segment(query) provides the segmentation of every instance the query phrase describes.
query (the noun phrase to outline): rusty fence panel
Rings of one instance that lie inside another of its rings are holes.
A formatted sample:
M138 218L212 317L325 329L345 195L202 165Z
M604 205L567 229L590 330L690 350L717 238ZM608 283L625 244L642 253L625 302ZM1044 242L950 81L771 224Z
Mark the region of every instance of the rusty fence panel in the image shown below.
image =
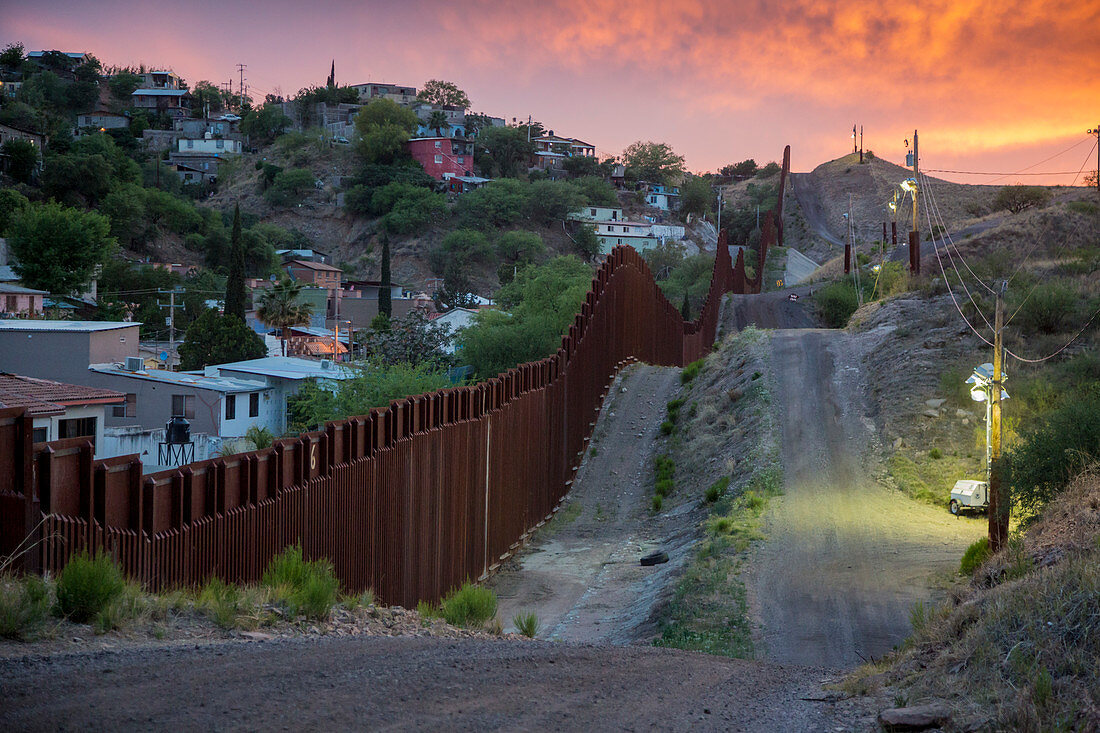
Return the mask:
M298 542L308 558L329 558L346 592L373 589L382 602L412 606L421 599L436 600L465 580L482 578L553 512L568 491L610 383L622 366L632 361L680 366L703 357L712 347L723 293L747 292L761 285L746 279L741 254L734 265L722 235L704 308L696 320L687 324L660 292L641 256L630 247L616 247L596 273L590 292L556 354L477 384L407 398L362 415L330 423L322 430L276 441L272 448L204 461L145 476L137 455L94 461L90 443L76 439L31 446L30 421L20 410L0 409L0 555L32 542L35 548L19 559L20 570L58 572L76 551L101 549L115 556L129 576L151 588L199 585L214 576L233 582L258 582L269 559L287 546ZM781 181L790 164L787 148ZM782 236L774 226L768 236Z

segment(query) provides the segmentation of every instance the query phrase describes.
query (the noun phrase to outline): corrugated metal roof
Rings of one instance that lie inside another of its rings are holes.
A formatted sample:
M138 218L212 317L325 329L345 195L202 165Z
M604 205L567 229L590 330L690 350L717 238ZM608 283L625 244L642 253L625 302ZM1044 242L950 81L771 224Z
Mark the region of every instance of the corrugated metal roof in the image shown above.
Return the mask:
M171 89L139 89L132 92L132 96L181 96L189 94L189 90Z
M46 320L4 319L0 321L0 331L53 332L90 332L114 330L140 326L141 322L86 321Z
M328 367L324 367L320 361L290 357L266 357L257 359L218 365L214 367L220 371L229 371L247 374L254 374L295 380L313 378L322 378L343 380L355 376L355 371L344 366L330 363Z
M90 364L89 369L98 373L160 382L225 393L251 392L269 389L265 382L247 380L229 377L207 377L201 373L187 372L173 372L165 370L149 369L138 372L125 370L116 363Z
M13 284L9 282L0 282L0 293L13 294L48 294L48 291L37 290Z

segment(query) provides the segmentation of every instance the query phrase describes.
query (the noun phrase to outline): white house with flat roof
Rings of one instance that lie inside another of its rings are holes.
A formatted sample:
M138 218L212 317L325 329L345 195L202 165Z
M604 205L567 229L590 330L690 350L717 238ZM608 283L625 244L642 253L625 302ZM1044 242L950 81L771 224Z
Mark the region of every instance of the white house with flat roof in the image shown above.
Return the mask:
M568 217L572 221L582 221L591 223L598 222L614 222L623 221L625 218L621 207L612 207L590 206L579 211L571 213Z
M124 362L126 358L139 356L139 322L82 321L20 319L0 319L0 371L60 381L71 384L90 385L88 367L92 363Z

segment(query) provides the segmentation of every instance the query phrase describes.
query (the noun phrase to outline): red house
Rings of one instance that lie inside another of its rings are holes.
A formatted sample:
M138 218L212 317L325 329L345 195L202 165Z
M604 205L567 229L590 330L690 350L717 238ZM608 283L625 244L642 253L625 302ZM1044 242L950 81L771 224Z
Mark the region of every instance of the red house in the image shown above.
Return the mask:
M409 140L406 145L412 157L421 164L426 172L437 180L445 180L455 176L470 176L473 168L472 144L462 139L442 137L424 137Z

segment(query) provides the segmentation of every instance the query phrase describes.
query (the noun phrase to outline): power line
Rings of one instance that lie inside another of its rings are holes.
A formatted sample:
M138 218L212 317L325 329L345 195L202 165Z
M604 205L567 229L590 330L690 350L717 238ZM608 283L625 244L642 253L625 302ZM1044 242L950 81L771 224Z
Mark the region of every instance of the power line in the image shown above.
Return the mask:
M948 172L977 175L992 175L1001 177L987 183L992 184L1003 178L1024 174L1024 172L1050 161L1078 147L1086 141L1082 139L1067 148L1038 162L1023 168L1015 172L1003 174L976 172L949 171L937 170L934 172ZM1055 174L1026 174L1029 175L1062 175L1055 172Z
M957 170L937 169L925 169L925 172L936 172L957 174L995 176L1007 177L1019 175L1037 176L1056 175L1071 175L1074 171L1051 172L1011 173L989 172L961 171Z

